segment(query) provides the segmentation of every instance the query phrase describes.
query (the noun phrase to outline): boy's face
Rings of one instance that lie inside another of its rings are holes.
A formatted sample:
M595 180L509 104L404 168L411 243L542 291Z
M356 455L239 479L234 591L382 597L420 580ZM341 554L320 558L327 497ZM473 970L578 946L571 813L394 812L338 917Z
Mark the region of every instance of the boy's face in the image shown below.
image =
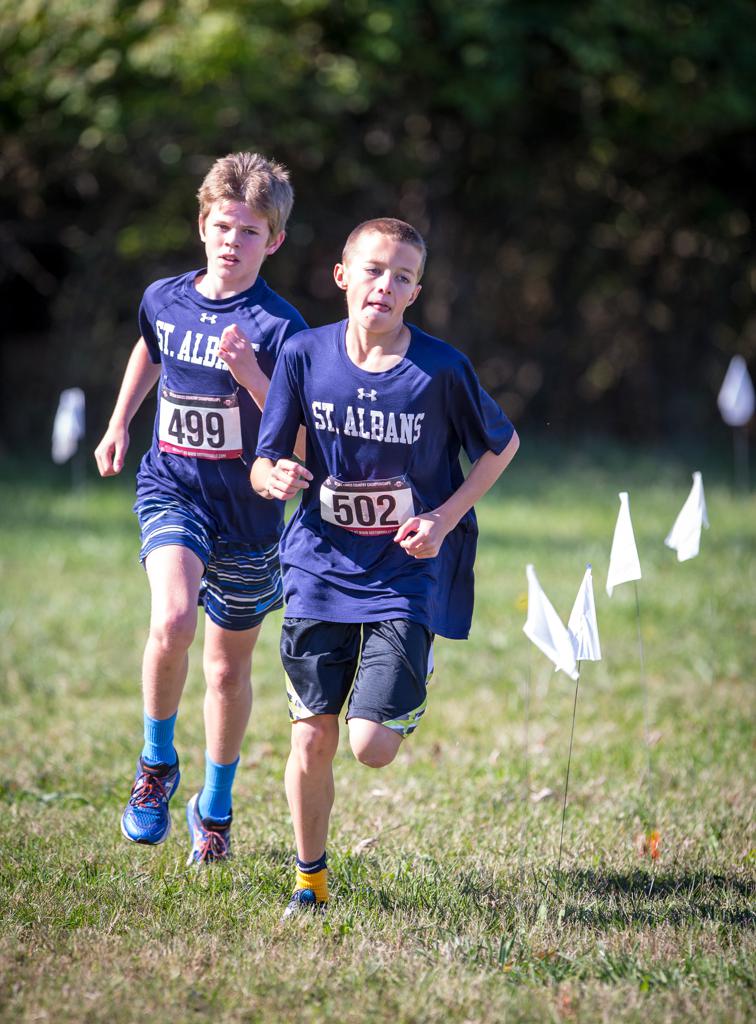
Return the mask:
M394 333L402 324L405 309L414 302L421 289L418 280L422 258L420 252L413 246L374 231L367 231L360 235L348 252L344 263L337 264L334 270L334 277L338 286L345 290L350 321L359 325L372 334Z
M252 286L257 278L264 259L279 248L285 237L283 232L274 238L270 237L268 221L246 204L232 200L222 200L214 203L205 217L200 216L199 223L200 236L205 244L208 268L208 277L226 294L238 293Z

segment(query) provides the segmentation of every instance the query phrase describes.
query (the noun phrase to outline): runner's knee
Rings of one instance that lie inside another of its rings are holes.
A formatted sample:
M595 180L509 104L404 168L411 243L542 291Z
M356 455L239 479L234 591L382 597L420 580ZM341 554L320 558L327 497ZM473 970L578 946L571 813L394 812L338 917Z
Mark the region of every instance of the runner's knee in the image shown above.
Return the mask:
M394 759L396 754L396 750L389 750L382 746L376 745L358 746L354 744L352 746L353 752L357 760L362 764L376 769L388 766Z
M334 716L315 716L292 724L291 748L302 770L306 772L331 762L335 755L338 745L338 719Z
M167 609L158 613L153 613L150 625L150 639L166 650L187 650L192 643L196 629L197 615L195 608L187 609Z
M360 763L373 768L381 768L390 764L394 759L401 743L401 736L384 726L377 723L352 719L350 723L350 744L354 755Z
M213 691L218 698L232 700L238 697L251 686L250 665L242 666L236 665L222 659L205 660L204 669L207 688Z

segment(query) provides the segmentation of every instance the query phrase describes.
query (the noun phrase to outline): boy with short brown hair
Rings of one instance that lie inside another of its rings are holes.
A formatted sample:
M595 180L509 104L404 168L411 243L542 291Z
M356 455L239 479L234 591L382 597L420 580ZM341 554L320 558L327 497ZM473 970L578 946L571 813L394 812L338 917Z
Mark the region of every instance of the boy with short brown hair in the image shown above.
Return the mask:
M191 863L204 864L230 856L231 792L252 699L250 675L253 652L265 614L282 605L277 543L283 526L283 504L262 501L249 487L249 472L272 371L286 338L307 326L297 311L274 293L259 275L263 261L282 245L294 196L284 167L256 153L233 153L215 162L199 189L199 232L207 257L206 267L153 283L146 290L139 310L140 338L132 352L110 423L95 455L101 476L113 476L122 470L132 418L159 378L160 388L153 440L138 469L136 509L141 531L141 558L152 590L150 628L143 661L144 743L129 801L121 817L121 830L129 841L153 846L164 841L170 830L169 802L179 783L178 758L173 743L176 717L187 673L188 653L196 628L198 602L205 608L204 672L207 686L204 711L206 736L205 785L187 804Z
M481 388L470 362L459 351L404 321L404 312L418 297L426 247L418 231L403 221L384 218L363 223L350 235L333 277L347 299L348 320L301 333L287 345L272 378L269 402L264 410L251 482L260 495L284 500L302 491L302 500L280 543L286 608L280 651L287 674L292 735L285 781L297 846L297 874L286 916L307 908L325 908L328 898L325 843L334 793L332 766L339 739L338 715L348 697L347 721L354 755L373 768L388 765L424 715L433 635L464 639L470 628L477 529L473 506L511 461L519 444L514 428L500 408ZM299 423L307 429L306 466L290 459ZM473 465L465 480L458 458L463 447Z

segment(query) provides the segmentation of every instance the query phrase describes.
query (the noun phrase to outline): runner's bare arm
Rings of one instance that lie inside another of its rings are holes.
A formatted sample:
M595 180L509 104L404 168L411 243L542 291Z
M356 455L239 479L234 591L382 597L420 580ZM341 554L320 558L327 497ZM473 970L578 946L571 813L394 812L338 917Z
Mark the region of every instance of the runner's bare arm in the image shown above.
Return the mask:
M261 369L251 342L237 324L231 324L222 331L219 353L227 365L235 380L246 389L261 411L264 406L270 382Z
M129 426L133 417L159 378L162 366L151 361L145 341L140 337L133 349L125 370L118 397L105 434L95 450L94 454L100 475L104 477L117 475L123 467L125 456L129 446Z
M443 504L430 512L409 518L397 532L394 538L410 556L420 558L431 558L438 554L445 537L457 524L465 514L492 486L514 457L519 447L519 437L515 432L505 448L498 454L488 450L475 462L464 482Z
M270 385L270 380L261 369L250 341L236 324L231 324L222 331L219 353L228 366L236 381L247 390L257 406L262 412ZM300 458L305 459L305 431L302 427L297 436L294 452Z
M296 461L287 459L281 459L276 462L266 458L257 458L253 464L250 476L251 486L262 497L271 499L275 498L286 500L295 496L298 491L308 488L312 475L306 468Z

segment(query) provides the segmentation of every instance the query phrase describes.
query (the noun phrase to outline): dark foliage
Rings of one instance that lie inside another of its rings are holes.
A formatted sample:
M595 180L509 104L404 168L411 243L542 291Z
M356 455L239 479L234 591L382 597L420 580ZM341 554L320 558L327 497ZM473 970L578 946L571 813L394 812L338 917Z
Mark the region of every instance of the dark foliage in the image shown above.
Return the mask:
M142 0L0 1L0 118L4 139L0 164L0 291L4 305L0 445L45 441L59 387L78 383L87 390L93 438L104 425L135 332L137 304L147 282L203 262L195 227L197 186L213 158L235 149L256 148L288 164L298 195L287 243L264 275L315 324L341 317L342 307L330 270L352 225L367 217L391 213L413 221L429 238L430 264L415 319L469 353L487 386L518 424L565 434L589 430L642 439L700 435L719 427L714 397L730 355L756 356L754 221L756 214L756 8L747 0L665 2L596 0L484 0L462 5L446 0L254 0Z

